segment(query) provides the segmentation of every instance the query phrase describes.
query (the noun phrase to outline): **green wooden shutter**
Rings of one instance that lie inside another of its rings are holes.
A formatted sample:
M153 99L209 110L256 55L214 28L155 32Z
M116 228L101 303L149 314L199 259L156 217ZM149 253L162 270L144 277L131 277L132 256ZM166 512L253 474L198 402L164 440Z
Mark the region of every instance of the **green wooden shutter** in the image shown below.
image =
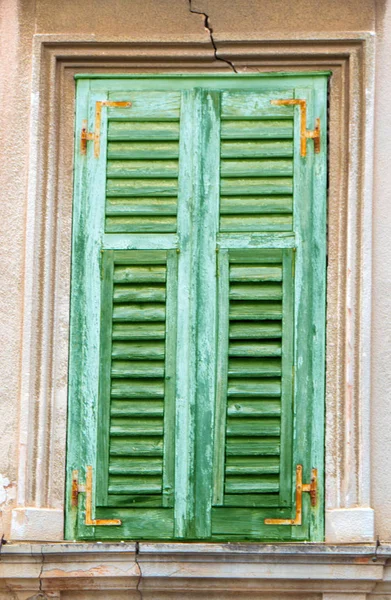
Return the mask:
M290 75L255 75L79 78L77 93L69 386L70 400L68 440L67 536L72 539L198 539L222 541L322 540L323 530L323 429L325 294L326 75ZM264 520L295 517L296 465L303 465L303 481L308 484L312 468L318 469L318 506L310 507L308 494L304 496L302 525L268 525ZM300 106L272 104L273 100L305 99L307 106L307 127L313 127L318 116L321 124L321 153L315 154L312 140L307 140L307 156L301 156ZM94 154L93 143L87 143L87 155L79 154L79 141L84 118L89 131L94 131L97 101L102 103L99 157ZM86 523L88 495L84 486L88 466L93 474L91 517L102 520L119 519L118 525ZM79 476L79 505L71 501L75 470ZM104 102L131 102L131 107L115 107Z
M181 94L177 92L134 91L130 94L93 92L93 86L79 82L78 114L89 111L89 129L94 130L96 102L131 102L131 108L103 107L99 157L94 156L92 147L87 149L87 157L76 162L73 267L70 391L81 410L71 413L70 437L77 418L82 420L79 441L80 454L76 459L81 482L90 464L93 475L93 515L97 520L120 519L121 525L86 525L85 515L87 496L80 499L78 509L72 508L68 524L77 537L98 539L156 537L171 538L174 534L174 447L177 295L177 256L173 235L177 228L178 168Z

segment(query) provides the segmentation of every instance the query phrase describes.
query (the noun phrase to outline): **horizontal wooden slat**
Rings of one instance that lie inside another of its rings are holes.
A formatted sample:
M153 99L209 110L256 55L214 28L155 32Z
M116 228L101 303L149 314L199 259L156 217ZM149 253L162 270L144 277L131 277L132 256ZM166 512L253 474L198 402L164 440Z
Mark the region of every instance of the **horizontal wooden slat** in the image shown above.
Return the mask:
M160 284L154 285L117 285L114 286L114 302L130 302L134 301L145 302L164 302L166 298L166 290L165 285Z
M226 466L226 473L229 475L236 475L251 474L255 475L260 474L278 474L280 470L280 466L279 459L271 457L266 458L264 457L231 457L227 457Z
M123 320L124 321L164 321L165 317L165 303L151 303L143 302L136 304L132 303L120 304L115 304L113 308L113 321Z
M241 139L245 140L254 139L293 139L293 120L279 119L268 119L264 120L223 120L221 124L221 139Z
M262 360L258 359L248 358L243 359L237 358L230 358L228 366L228 372L229 376L243 377L262 376L277 376L281 375L281 359L267 358Z
M247 438L265 436L267 437L280 436L280 419L262 418L243 418L230 417L227 419L226 432L228 437L241 437L243 436Z
M116 265L114 271L114 275L113 279L115 283L129 282L130 283L145 283L143 282L154 283L165 282L166 278L166 270L165 266L142 266Z
M261 214L257 215L248 215L222 216L220 220L220 232L242 232L269 231L291 231L293 226L293 219L291 215L284 215Z
M118 379L113 379L112 383L111 394L112 398L162 398L164 395L164 382L148 379L141 380L128 379L124 380Z
M279 494L275 493L261 494L252 494L248 493L243 495L233 494L224 494L224 507L257 507L256 510L259 510L260 507L267 507L270 513L270 507L276 507L280 505L280 499ZM212 512L219 509L212 509Z
M166 140L179 140L179 122L151 122L132 122L128 121L124 122L117 122L110 120L108 126L108 140L110 141L119 140L140 140L144 141L151 140L157 140L161 141Z
M107 163L107 178L143 178L147 179L154 178L177 178L178 174L178 160L109 160ZM277 164L273 168L278 169ZM283 176L288 172L284 171ZM269 170L273 167L270 165ZM279 161L285 163L286 161Z
M120 494L157 494L161 493L162 485L162 481L161 477L148 476L147 474L142 476L109 476L109 493Z
M227 438L226 445L226 452L227 456L278 456L280 452L280 440L278 437L274 438L265 438L262 437L258 438L250 438L246 439L240 438Z
M229 277L231 282L260 282L267 281L278 282L282 281L282 266L278 265L274 266L266 265L268 266L258 265L246 265L234 264L230 266Z
M175 233L177 226L176 217L164 216L145 216L141 217L137 216L118 216L116 217L107 217L105 221L105 231L108 233L150 233L154 232L165 233Z
M125 142L108 142L107 155L108 159L169 159L178 158L179 154L179 143L174 141L172 142L157 141L143 142L145 141ZM290 144L290 142L278 142L281 144Z
M281 264L283 256L283 251L279 248L257 248L255 252L251 250L251 261L249 255L249 250L245 249L239 249L231 250L229 254L229 263L234 264L243 263L251 266L258 264L268 265L277 263Z
M118 322L113 324L112 334L113 340L134 340L155 339L160 340L165 338L165 324L157 322L155 323L124 323Z
M237 339L244 338L242 339L263 338L280 338L282 335L282 324L278 322L250 322L246 321L242 322L235 321L230 323L229 328L229 335L230 339ZM270 354L265 354L266 356Z
M164 359L164 342L155 341L149 342L145 341L133 342L119 342L115 341L112 346L112 354L113 358L122 359L131 359L144 358L153 360L158 359Z
M130 416L134 417L141 416L163 416L164 410L164 404L163 400L156 400L136 398L132 400L112 400L110 410L112 416Z
M244 215L249 214L254 215L267 214L292 213L292 196L247 196L239 197L233 196L221 197L220 202L220 215Z
M236 196L243 195L262 195L277 194L275 195L289 194L293 194L293 179L290 177L248 177L244 178L221 178L221 195L232 195ZM126 192L120 193L115 189L114 190L113 195L126 195ZM113 180L113 185L115 188L115 180ZM111 189L108 188L111 194Z
M126 438L112 438L110 445L110 455L117 456L161 456L163 453L163 437L152 437L148 438L142 437L140 438L132 437Z
M164 361L122 361L114 360L112 363L111 373L113 377L149 377L156 378L164 376Z
M290 176L293 172L293 159L222 159L220 165L220 172L223 177L247 177Z
M177 179L162 179L107 179L106 191L108 196L172 196L177 194L178 188Z
M107 506L116 509L122 507L127 509L131 506L133 508L155 508L155 510L162 510L166 512L167 508L161 509L162 500L160 495L151 495L119 494L109 493L107 499Z
M236 398L228 400L227 411L228 416L242 417L273 416L279 416L281 413L281 404L279 400L267 398Z
M282 157L289 157L293 155L293 140L222 140L221 145L221 158L253 158Z
M265 378L261 379L249 379L247 380L230 378L228 382L228 396L231 397L239 396L243 397L252 396L262 396L279 397L281 394L281 383L280 379L269 379Z
M130 461L128 458L118 457L111 457L109 464L109 473L112 475L133 475L142 474L155 475L162 474L163 468L163 462L161 458L132 458Z
M176 91L142 91L111 92L109 95L110 101L129 101L132 103L130 108L108 108L108 119L122 119L126 120L134 118L144 118L149 120L166 118L171 119L180 117L181 93Z
M279 283L263 283L262 285L251 283L250 284L244 283L232 283L230 287L229 294L230 300L282 300L282 285Z
M281 356L281 343L272 341L253 342L249 341L243 342L236 341L234 342L230 342L229 347L229 356L247 356L258 357L277 356Z
M177 210L177 199L174 197L119 197L117 198L107 198L106 203L106 216L110 217L117 216L172 216L176 214Z
M140 418L112 417L110 428L110 436L161 436L163 433L163 419L159 418Z
M229 309L229 315L230 319L251 320L276 319L282 318L282 305L279 301L271 302L258 301L260 302L231 301Z
M277 493L279 490L279 481L277 477L269 476L246 476L242 477L238 476L226 476L225 491L228 494L233 493L237 494L260 493Z

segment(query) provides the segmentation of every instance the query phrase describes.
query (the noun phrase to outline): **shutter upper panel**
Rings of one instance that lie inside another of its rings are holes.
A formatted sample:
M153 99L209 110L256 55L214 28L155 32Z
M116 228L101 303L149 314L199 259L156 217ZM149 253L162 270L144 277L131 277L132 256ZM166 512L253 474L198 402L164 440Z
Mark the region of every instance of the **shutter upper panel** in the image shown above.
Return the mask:
M221 161L220 232L292 231L293 194L293 113L291 108L281 107L276 111L270 104L273 94L223 92L221 100L221 145L220 149Z
M109 233L176 232L179 152L180 107L181 95L176 92L162 94L158 92L133 92L125 97L133 102L130 110L108 109L108 126L106 202L105 230ZM115 94L116 101L126 95Z

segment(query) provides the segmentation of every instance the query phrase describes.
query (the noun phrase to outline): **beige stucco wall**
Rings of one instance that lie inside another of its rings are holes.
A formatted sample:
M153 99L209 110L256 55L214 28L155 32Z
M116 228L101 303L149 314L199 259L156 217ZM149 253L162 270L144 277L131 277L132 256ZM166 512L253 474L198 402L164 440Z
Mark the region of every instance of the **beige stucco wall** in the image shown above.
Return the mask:
M202 18L189 12L188 0L83 0L1 0L0 5L0 122L1 150L0 188L1 192L0 247L0 389L1 407L0 430L0 501L3 505L3 526L7 538L9 531L9 512L14 503L18 456L18 422L24 282L23 268L25 255L24 237L27 208L30 108L39 99L31 97L32 57L33 34L67 34L80 37L95 35L108 40L209 40ZM377 535L384 540L391 540L391 477L388 466L391 462L391 441L389 411L391 380L390 354L391 332L391 171L389 164L391 153L391 110L389 102L389 74L391 70L391 1L341 0L207 0L193 0L193 8L207 12L216 38L236 40L260 39L267 34L301 36L322 32L334 33L376 31L378 35L377 52L375 155L373 312L372 385L372 505L375 509Z

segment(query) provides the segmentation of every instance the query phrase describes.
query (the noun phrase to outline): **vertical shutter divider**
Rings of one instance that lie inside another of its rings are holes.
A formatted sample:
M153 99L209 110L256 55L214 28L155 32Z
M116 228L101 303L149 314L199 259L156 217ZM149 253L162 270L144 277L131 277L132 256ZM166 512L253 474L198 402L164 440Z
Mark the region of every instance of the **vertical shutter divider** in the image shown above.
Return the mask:
M225 471L225 441L227 398L228 366L229 328L229 255L227 249L219 249L218 256L218 323L217 335L216 375L216 397L214 431L214 471L213 494L213 506L223 505Z
M172 507L174 503L175 432L176 380L175 376L176 372L177 316L177 254L175 250L169 250L167 254L166 299L166 321L165 360L165 380L164 403L164 440L163 463L163 506Z

